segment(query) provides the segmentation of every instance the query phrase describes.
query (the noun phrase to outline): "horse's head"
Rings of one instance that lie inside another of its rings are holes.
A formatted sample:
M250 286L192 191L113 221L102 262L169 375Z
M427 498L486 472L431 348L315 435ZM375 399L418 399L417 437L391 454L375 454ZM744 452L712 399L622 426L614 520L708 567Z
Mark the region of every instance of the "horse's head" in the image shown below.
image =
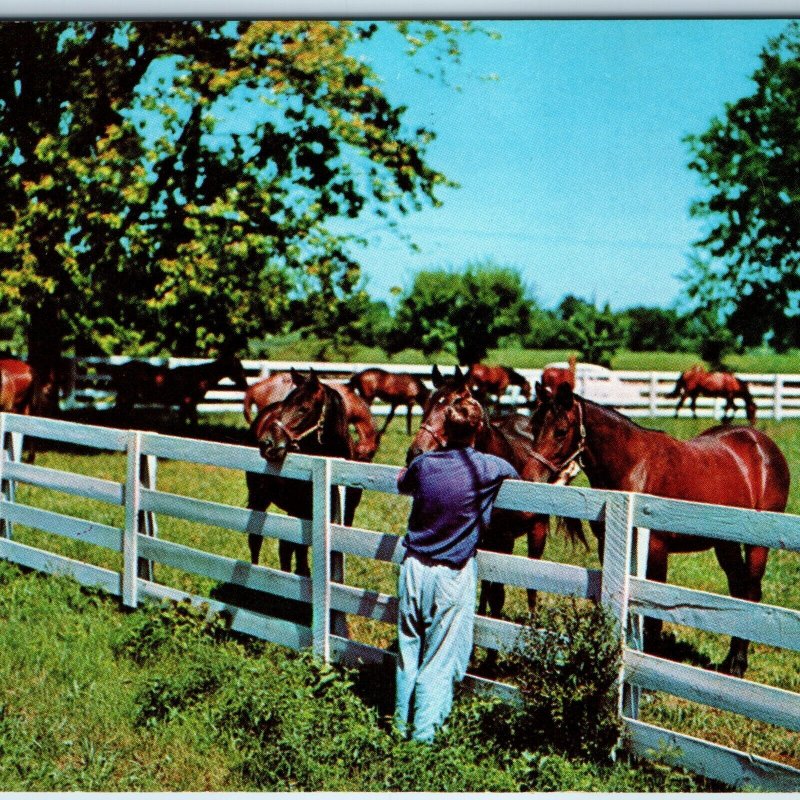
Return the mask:
M435 389L424 406L421 427L407 451L407 463L421 453L445 447L447 443L445 428L446 408L459 406L472 397L468 384L467 376L457 366L453 376L444 377L435 365L431 377Z
M324 429L328 397L325 387L313 371L305 378L292 368L291 374L295 387L284 400L268 405L261 410L251 426L251 432L256 440L261 454L268 462L281 463L288 453L300 451L303 441L308 437L314 435L320 440Z
M586 434L582 401L573 394L572 387L567 383L561 383L554 393L536 383L536 402L532 410L530 427L533 438L533 449L531 455L535 463L533 473L526 476L529 480L553 483L566 483L576 475L580 467L579 461L585 446Z

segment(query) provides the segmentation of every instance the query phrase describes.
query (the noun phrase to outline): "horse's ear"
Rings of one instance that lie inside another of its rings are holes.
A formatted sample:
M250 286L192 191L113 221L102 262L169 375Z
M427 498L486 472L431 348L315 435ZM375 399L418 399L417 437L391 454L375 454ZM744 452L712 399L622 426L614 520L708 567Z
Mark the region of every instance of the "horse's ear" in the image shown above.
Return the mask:
M438 365L434 364L432 371L431 379L434 386L437 389L441 387L444 381L443 377L438 367Z
M572 407L574 400L574 396L572 388L569 383L563 382L557 387L555 399L556 404L568 411Z
M321 383L318 374L311 367L307 380L309 386L315 389L319 387Z
M454 376L453 374L454 379L460 382L465 381L465 375L461 372L460 366L455 366Z
M297 371L294 367L290 367L290 372L291 378L295 386L300 386L306 381L302 374Z

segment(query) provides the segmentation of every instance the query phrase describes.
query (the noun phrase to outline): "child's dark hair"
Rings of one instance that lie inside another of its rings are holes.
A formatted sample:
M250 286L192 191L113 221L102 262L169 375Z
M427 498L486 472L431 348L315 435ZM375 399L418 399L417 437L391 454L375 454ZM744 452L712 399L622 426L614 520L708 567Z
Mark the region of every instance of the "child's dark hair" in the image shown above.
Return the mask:
M480 404L472 398L466 398L447 408L445 412L444 425L444 430L449 446L463 446L472 444L477 433L481 427L483 416L483 410Z

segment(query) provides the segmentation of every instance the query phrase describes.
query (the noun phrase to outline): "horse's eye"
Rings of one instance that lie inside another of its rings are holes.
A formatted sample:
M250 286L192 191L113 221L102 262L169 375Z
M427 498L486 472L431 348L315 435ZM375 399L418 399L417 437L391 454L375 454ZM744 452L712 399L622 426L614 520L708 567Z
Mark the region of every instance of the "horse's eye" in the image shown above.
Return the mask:
M554 432L555 438L562 439L566 437L568 433L568 428L556 428Z

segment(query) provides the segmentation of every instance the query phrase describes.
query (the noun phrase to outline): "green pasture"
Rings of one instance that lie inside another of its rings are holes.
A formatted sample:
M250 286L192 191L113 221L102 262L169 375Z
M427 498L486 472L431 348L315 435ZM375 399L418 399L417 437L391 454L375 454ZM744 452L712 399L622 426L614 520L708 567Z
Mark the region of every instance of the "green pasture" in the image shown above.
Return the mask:
M642 705L641 718L743 750L751 750L800 767L800 735L658 694L647 694ZM158 462L157 485L160 490L241 506L247 502L244 475L233 471L171 461ZM249 558L245 535L159 516L159 537L243 560ZM122 456L55 446L37 453L36 464L123 481L125 466ZM123 525L123 509L31 487L18 486L17 497L21 502L117 526ZM752 644L748 678L800 693L800 656L795 653ZM772 552L763 586L765 603L800 609L800 556L796 553ZM402 535L410 506L408 498L366 491L355 518L355 526ZM719 664L727 652L728 638L667 625L664 631L675 641L670 649L680 661L702 666ZM676 584L727 594L725 578L710 552L671 556L669 579ZM15 526L16 540L118 570L121 556L92 546ZM346 582L390 594L395 592L395 567L356 557L347 557ZM549 560L599 568L595 541L586 525L588 548L569 543L559 531L552 529L543 558ZM762 421L757 424L780 444L794 472L800 462L800 421ZM198 437L229 441L244 441L245 431L237 415L205 415ZM410 440L405 434L405 419L395 420L383 438L375 462L401 465ZM395 635L391 626L354 617L349 620L353 638L389 648ZM206 596L215 589L213 582L156 564L156 580ZM643 421L646 426L661 428L680 438L689 438L709 425L707 420L665 418ZM509 619L524 620L528 608L523 590L509 589L505 614ZM277 544L267 539L262 552L262 563L277 567ZM788 511L800 514L800 489L794 481ZM524 540L519 540L515 553L524 556ZM549 603L554 598L540 593L540 602ZM477 654L476 668L480 668L481 653Z
M380 348L356 345L340 351L326 347L326 343L314 337L291 334L271 339L265 353L260 357L278 360L314 361L320 360L375 364L386 363L456 365L457 360L454 354L447 352L425 355L421 351L408 349L389 356ZM682 371L703 361L699 354L690 352L650 352L619 350L610 361L613 370ZM725 356L727 367L737 372L770 374L800 372L800 351L794 350L779 354L763 349ZM567 360L574 350L533 350L516 345L491 349L485 359L485 363L500 364L518 369L539 369L549 363Z

